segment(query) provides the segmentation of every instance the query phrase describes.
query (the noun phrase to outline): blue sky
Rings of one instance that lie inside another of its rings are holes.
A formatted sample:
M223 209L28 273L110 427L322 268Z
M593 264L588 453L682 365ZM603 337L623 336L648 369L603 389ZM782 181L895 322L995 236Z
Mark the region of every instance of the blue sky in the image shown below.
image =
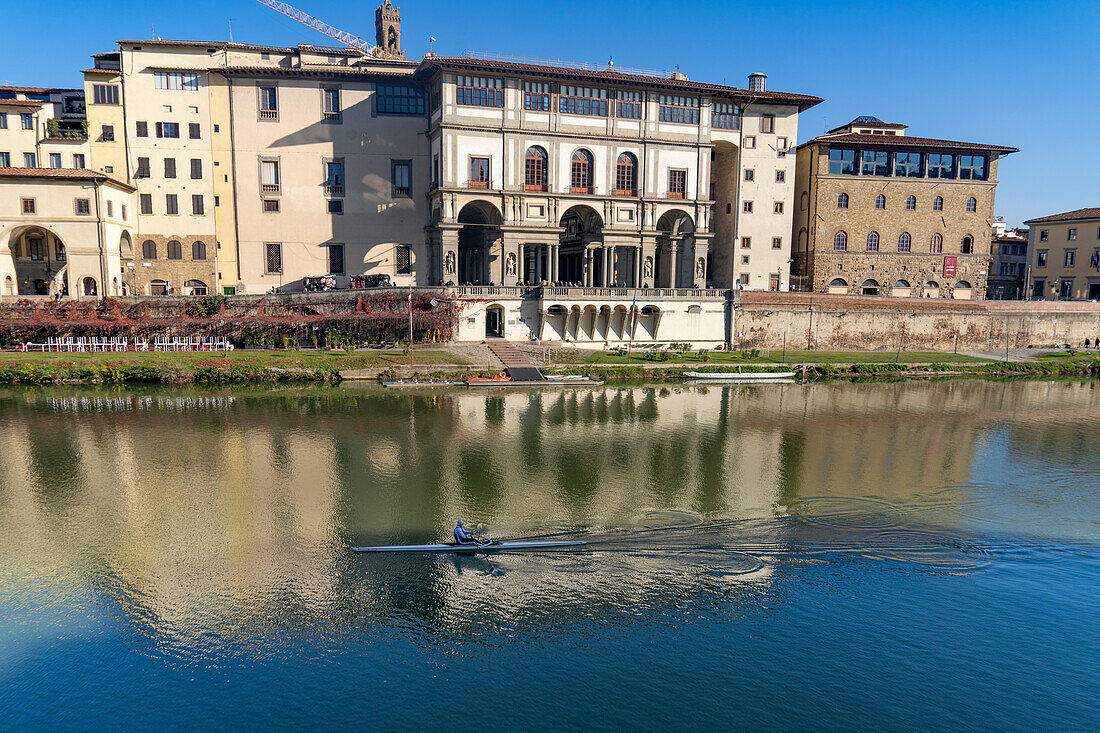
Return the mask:
M910 134L1009 145L1022 150L1002 160L996 210L1013 226L1028 218L1100 204L1100 189L1094 175L1100 168L1100 149L1094 143L1100 117L1100 83L1096 31L1100 26L1100 2L827 2L585 2L570 0L546 3L482 0L478 3L402 0L404 44L411 58L427 51L427 37L436 36L436 52L458 56L467 49L604 63L612 55L616 64L657 69L679 68L692 79L744 86L749 72L767 72L770 89L816 94L827 101L802 115L800 142L863 113L910 125ZM0 48L0 83L33 86L78 86L93 53L110 50L117 39L158 37L211 40L228 39L230 19L236 41L267 44L326 43L328 38L252 0L190 0L183 2L52 0L47 11L34 3L5 4L5 27L38 30L8 34ZM350 3L333 0L294 0L298 8L372 41L374 0Z

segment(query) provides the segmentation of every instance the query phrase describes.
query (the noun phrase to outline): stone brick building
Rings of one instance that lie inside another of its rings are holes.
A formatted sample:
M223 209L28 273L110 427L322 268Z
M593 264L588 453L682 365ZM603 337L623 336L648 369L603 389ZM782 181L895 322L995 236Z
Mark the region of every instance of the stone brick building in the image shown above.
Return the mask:
M796 208L793 227L792 289L829 293L918 297L984 298L987 289L998 159L1017 150L1011 147L906 136L906 125L883 122L873 117L860 117L798 147L796 167Z

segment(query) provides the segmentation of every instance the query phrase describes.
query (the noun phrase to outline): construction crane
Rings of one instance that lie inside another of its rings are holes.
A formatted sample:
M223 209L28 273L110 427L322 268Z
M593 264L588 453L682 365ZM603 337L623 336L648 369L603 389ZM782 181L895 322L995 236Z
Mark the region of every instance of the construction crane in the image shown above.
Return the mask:
M273 0L259 0L257 1L344 44L359 51L365 55L374 55L379 49L374 45L353 34L338 29L286 3Z

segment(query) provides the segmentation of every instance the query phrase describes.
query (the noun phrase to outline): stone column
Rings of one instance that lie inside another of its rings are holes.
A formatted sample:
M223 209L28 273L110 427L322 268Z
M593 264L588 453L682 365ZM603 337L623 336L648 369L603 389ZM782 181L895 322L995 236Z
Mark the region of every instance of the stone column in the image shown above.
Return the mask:
M609 271L611 259L611 248L605 244L602 248L601 287L607 288L611 286L611 280Z
M534 261L533 265L534 271L534 276L537 283L541 284L543 277L543 245L534 245Z
M679 286L679 260L680 244L679 240L670 240L670 265L668 269L670 277L668 287L675 288Z
M559 253L560 244L552 244L548 246L551 253L551 278L552 282L556 282L560 280L559 269Z

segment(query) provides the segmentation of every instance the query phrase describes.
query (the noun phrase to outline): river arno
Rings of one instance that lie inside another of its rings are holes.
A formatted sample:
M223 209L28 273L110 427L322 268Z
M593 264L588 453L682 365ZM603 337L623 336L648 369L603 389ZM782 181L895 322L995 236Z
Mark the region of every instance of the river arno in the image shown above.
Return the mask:
M0 391L0 730L295 728L421 730L460 724L485 730L655 729L1086 729L1100 726L1100 382L953 381L768 387L620 387L532 392L399 394L372 389L103 390L70 388ZM503 537L567 533L591 542L586 552L479 558L355 555L348 546L441 540L459 515Z

